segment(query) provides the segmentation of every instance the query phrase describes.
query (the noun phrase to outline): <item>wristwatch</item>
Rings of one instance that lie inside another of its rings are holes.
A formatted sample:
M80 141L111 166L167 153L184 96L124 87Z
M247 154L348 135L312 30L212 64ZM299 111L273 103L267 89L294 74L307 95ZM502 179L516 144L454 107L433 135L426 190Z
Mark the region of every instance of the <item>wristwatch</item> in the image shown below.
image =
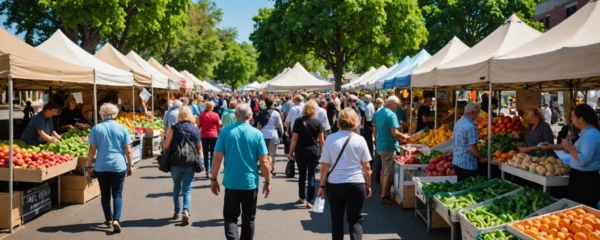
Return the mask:
M325 188L327 186L323 185L319 185L319 188Z
M216 182L217 180L215 177L214 179L212 178L209 180Z

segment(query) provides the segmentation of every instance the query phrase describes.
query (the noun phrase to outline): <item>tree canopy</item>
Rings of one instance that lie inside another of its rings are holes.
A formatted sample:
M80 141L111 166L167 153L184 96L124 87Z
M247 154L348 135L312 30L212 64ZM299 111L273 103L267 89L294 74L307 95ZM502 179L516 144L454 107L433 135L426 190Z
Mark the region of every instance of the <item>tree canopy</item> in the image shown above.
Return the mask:
M488 0L484 1L462 0L419 0L419 4L428 29L430 33L428 42L425 48L431 52L437 52L455 36L462 40L467 46L473 46L486 37L502 24L514 13L522 20L534 28L539 30L543 30L543 24L535 21L534 16L535 6L543 0Z
M340 90L342 77L348 64L358 61L359 57L371 60L373 65L393 63L406 54L417 51L426 41L427 33L418 4L416 0L389 1L385 0L372 0L358 1L336 0L323 1L319 0L276 0L274 9L262 9L258 15L254 17L255 29L251 37L255 47L260 53L259 62L263 63L271 61L281 72L281 64L290 64L288 59L300 56L313 56L325 62L327 66L334 74L336 82L336 89Z
M240 44L234 43L230 43L227 47L224 58L217 67L215 71L215 78L229 85L234 89L235 89L239 86L246 84L250 78L254 75L257 69L256 58L256 52L252 45L245 43Z
M100 1L66 0L59 1L47 0L7 0L0 3L0 12L6 15L7 19L3 24L8 27L16 24L16 34L25 33L25 41L32 45L36 45L44 41L59 29L74 42L79 44L86 51L93 53L100 42L109 41L118 49L124 52L131 49L144 49L162 41L170 41L174 39L174 33L184 27L186 20L185 14L191 0L157 0L151 1L129 0L106 0Z

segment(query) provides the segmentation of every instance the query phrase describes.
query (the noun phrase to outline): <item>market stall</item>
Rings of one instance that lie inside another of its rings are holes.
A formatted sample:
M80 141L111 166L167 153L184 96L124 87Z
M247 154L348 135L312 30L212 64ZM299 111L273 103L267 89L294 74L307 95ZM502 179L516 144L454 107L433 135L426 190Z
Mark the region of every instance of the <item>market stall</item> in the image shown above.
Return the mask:
M22 225L24 221L35 216L35 212L31 214L33 210L40 214L48 210L52 202L49 196L50 187L47 181L44 185L40 183L49 178L53 178L74 169L76 162L73 157L61 154L57 158L55 153L42 152L38 149L17 146L14 137L14 109L13 94L8 94L9 112L9 139L2 146L2 156L0 156L0 179L8 182L8 193L0 193L3 199L0 203L1 211L8 214L2 216L0 228L5 228L12 232L14 227ZM7 87L9 93L13 93L16 86L20 89L44 89L50 87L62 88L71 86L82 88L89 87L94 84L94 68L79 66L57 58L38 50L19 40L4 30L0 29L0 38L4 39L0 49L0 73L1 85ZM15 191L13 184L16 181L22 181L39 183L35 186L21 189L24 191ZM46 196L23 206L23 198L41 192ZM40 203L40 208L31 209L31 203ZM55 156L53 162L49 159L51 155ZM60 176L56 179L60 185ZM37 157L35 164L32 160ZM41 159L41 163L37 162Z
M151 92L152 98L151 96L152 101L151 110L152 114L155 115L156 90L161 89L165 89L163 90L168 91L171 89L178 89L178 86L170 86L171 82L168 77L153 67L151 66L136 53L131 50L126 56L129 60L146 71L146 72L150 74L152 79L152 88Z
M165 63L165 68L171 72L174 75L185 81L185 84L182 86L181 87L185 86L185 91L186 93L190 93L194 91L196 86L196 85L193 80L189 79L183 75L177 70L166 64Z

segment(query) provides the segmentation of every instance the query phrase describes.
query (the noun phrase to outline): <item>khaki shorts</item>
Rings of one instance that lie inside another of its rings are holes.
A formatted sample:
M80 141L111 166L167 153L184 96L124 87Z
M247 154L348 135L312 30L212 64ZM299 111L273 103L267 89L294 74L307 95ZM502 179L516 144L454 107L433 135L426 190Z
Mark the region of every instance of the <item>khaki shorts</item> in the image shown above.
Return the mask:
M392 177L394 174L394 164L395 152L384 152L378 151L379 156L380 154L382 165L382 171L384 176Z

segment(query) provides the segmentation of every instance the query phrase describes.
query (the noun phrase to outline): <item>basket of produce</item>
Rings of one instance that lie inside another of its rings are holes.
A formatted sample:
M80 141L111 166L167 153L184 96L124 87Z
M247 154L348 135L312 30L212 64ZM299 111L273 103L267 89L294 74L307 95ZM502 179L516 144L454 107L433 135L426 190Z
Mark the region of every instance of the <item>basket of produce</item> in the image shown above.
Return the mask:
M507 223L525 219L540 210L554 202L548 194L546 193L525 188L525 189L514 194L495 199L492 203L479 207L468 210L459 211L459 216L461 225L462 237L463 240L476 239L476 236L480 233L504 228Z
M494 231L487 232L483 232L477 235L477 240L520 240L520 239L509 232L505 230L492 230Z
M563 239L586 240L596 240L600 239L600 211L583 205L577 205L569 208L514 223L507 225L507 230L516 236L524 240L551 239ZM571 203L566 204L571 206L576 203Z
M437 145L445 142L451 139L452 137L452 132L447 125L442 125L436 129L429 130L424 137L419 139L416 143L425 144L430 147L433 147ZM422 135L417 135L420 136Z
M491 141L491 149L492 159L497 162L502 163L506 162L516 156L518 148L524 146L524 143L514 139L512 135L508 133L504 134L496 134L492 136ZM485 141L480 141L478 146L482 153L487 154L488 147Z
M423 201L426 204L435 194L447 192L455 192L465 190L483 183L487 182L489 179L481 176L471 177L460 182L457 182L457 176L444 176L440 177L417 177L413 178L416 187L415 192L416 197Z
M435 195L434 199L435 209L448 223L459 222L458 211L464 209L469 209L484 205L496 198L520 191L522 188L509 182L496 179L494 179L466 190L452 193L440 193Z

